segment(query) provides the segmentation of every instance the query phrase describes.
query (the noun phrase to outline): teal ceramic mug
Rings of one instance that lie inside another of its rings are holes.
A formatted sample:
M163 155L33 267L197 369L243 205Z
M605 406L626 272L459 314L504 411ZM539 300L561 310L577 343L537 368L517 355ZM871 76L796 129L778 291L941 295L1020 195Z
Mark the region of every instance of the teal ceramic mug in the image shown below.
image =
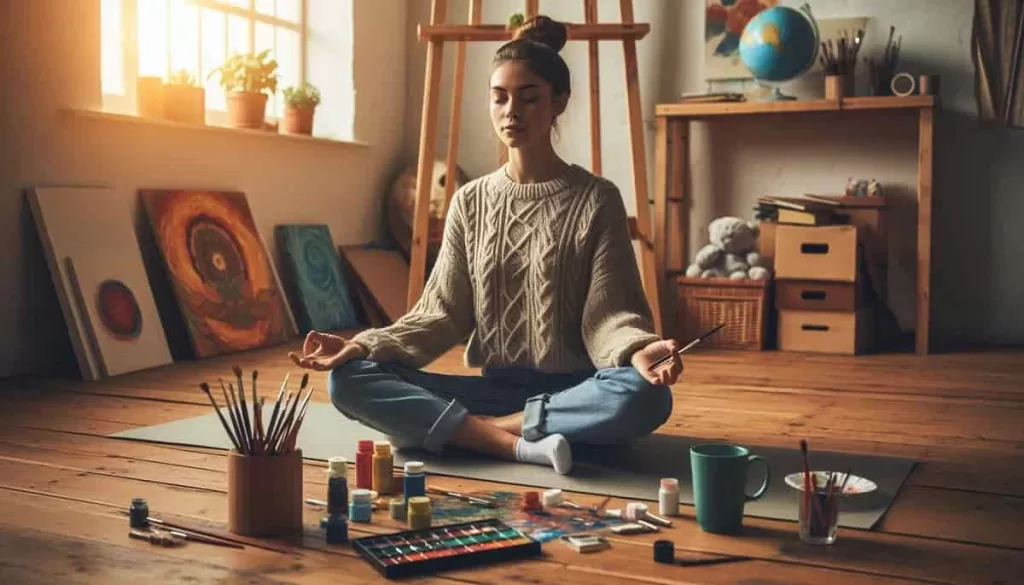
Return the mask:
M702 530L712 533L728 534L738 532L742 525L745 503L762 497L769 487L771 475L769 463L757 455L751 455L748 449L737 445L721 444L707 444L691 447L690 453L694 500L697 519ZM747 471L755 461L763 464L765 476L760 488L752 495L746 495Z

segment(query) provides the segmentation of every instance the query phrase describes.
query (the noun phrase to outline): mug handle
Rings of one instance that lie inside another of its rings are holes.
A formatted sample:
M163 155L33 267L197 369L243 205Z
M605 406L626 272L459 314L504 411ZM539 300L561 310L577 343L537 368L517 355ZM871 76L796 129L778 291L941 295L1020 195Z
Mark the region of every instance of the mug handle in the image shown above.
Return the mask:
M757 455L750 455L748 458L748 465L752 464L753 462L758 461L763 464L765 472L765 478L759 489L752 495L745 495L745 501L751 501L760 499L766 492L770 484L771 473L769 463L761 457Z

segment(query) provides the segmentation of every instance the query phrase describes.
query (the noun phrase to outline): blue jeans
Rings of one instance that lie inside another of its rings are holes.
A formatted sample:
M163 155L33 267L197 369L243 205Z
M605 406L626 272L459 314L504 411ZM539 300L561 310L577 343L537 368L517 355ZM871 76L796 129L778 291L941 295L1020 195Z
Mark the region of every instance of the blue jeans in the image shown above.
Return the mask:
M536 440L551 434L562 434L571 442L591 444L621 444L650 434L670 417L673 400L668 386L650 384L632 366L569 374L551 374L520 368L485 369L482 376L465 376L431 373L394 363L381 363L365 360L353 360L331 371L329 379L329 393L333 404L343 415L390 436L396 447L422 448L438 454L468 414L502 416L524 411L522 434L525 440Z

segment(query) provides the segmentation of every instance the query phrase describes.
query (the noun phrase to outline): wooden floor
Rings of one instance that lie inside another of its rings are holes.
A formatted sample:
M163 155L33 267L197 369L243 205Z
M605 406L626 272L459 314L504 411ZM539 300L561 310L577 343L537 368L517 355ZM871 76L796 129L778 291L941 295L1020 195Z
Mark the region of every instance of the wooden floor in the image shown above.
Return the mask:
M533 584L702 583L786 584L1023 583L1024 571L1024 350L926 356L882 355L853 358L790 354L702 351L690 355L682 382L675 387L675 414L660 432L736 441L746 445L794 445L806 437L814 448L915 457L922 461L876 532L841 529L838 542L831 548L806 547L798 541L795 523L746 518L744 535L727 537L701 533L688 506L676 526L659 534L613 538L611 550L583 556L556 542L545 543L542 559L451 572L422 580L431 583L529 583ZM260 380L280 380L289 368L285 347L172 366L100 382L19 380L5 384L0 423L0 583L254 583L338 584L384 582L350 547L324 545L318 522L323 510L306 507L306 534L301 542L268 541L239 550L192 543L177 549L163 549L129 538L125 511L133 497L146 497L154 515L223 526L226 519L225 455L219 452L106 439L108 433L210 412L197 383L229 375L232 364L260 370ZM656 538L672 538L679 558L728 553L755 557L755 561L706 567L670 567L653 563L651 544ZM306 463L305 496L323 499L327 490L321 462ZM430 483L455 489L522 488L436 477ZM354 536L398 529L379 512L371 525L349 525ZM430 367L434 371L464 372L456 350ZM317 374L314 400L327 401L324 376Z

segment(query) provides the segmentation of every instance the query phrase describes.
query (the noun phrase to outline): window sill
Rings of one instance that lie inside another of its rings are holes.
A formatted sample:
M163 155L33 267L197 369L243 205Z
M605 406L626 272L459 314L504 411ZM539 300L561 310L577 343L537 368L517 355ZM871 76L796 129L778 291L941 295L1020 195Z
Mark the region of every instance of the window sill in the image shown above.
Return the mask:
M71 108L64 111L73 116L94 119L133 123L147 125L210 132L296 141L310 143L322 143L335 145L368 147L368 143L352 139L343 139L324 136L312 136L289 134L269 130L265 131L207 124L194 124L162 119L148 118L130 114L102 110Z

